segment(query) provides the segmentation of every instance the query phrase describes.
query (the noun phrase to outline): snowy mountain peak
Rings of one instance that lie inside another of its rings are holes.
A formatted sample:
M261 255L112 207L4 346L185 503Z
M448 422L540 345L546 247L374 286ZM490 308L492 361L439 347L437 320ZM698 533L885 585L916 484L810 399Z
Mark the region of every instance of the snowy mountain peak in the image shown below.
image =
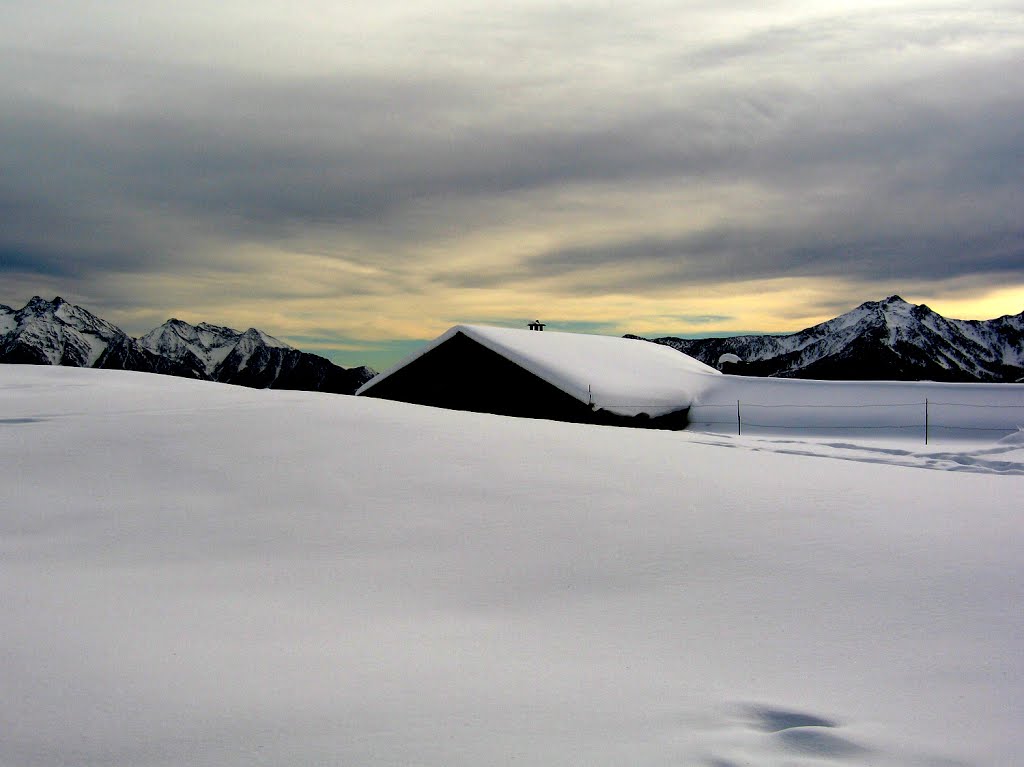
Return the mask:
M6 334L0 339L0 360L36 364L69 365L91 367L99 366L109 354L122 352L132 340L122 331L84 309L69 303L59 296L50 301L35 295L22 310L6 315L2 327Z
M225 326L221 326L206 322L201 322L193 327L200 332L227 337L231 337L239 335L238 331ZM189 323L181 323L186 325Z
M53 300L48 300L39 296L33 296L21 311L37 314L49 314L57 311L62 307L67 306L74 307L60 296L55 296Z
M294 347L255 328L250 327L245 332L241 334L241 337L250 341L255 344L264 345L272 348L293 349Z
M0 363L53 365L104 368L160 373L204 380L211 380L251 387L352 393L376 373L365 367L345 369L320 356L301 351L255 328L240 332L230 328L204 322L194 325L174 317L136 341L118 328L58 296L50 301L35 295L20 311L0 305Z
M837 320L847 316L871 315L881 318L910 316L917 307L907 302L898 295L894 295L882 300L866 302L847 313L836 318Z
M230 328L203 322L194 326L182 320L172 319L140 338L141 345L152 352L177 359L200 370L207 376L217 377L218 368L232 355L247 359L260 350L269 348L287 350L294 350L291 346L254 328L250 328L242 333Z
M870 379L1013 382L1024 376L1024 313L986 321L949 320L925 305L913 305L896 294L882 300L866 302L845 314L794 334L707 339L660 338L656 340L713 365L724 354L733 354L744 360L738 373L784 377L865 380Z

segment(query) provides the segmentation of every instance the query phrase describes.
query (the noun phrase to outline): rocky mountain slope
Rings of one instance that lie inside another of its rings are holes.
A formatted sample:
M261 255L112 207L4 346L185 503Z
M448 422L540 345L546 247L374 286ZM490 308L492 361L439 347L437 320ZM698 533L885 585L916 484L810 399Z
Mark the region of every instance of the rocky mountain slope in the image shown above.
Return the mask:
M717 365L724 354L736 355L742 362L722 364L722 370L749 375L834 380L909 380L1014 382L1024 377L1024 313L985 321L947 319L924 305L913 305L894 295L884 300L865 303L846 314L791 335L751 335L722 338L688 339L669 337L648 339L677 349L708 364Z
M36 296L21 311L0 305L0 362L114 369L166 374L253 387L351 393L375 374L366 367L344 369L319 356L300 351L252 327L244 332L205 323L195 326L173 319L139 339L134 339L112 324L58 297L51 302Z
M197 377L256 388L290 389L352 393L376 373L365 367L347 369L337 366L320 356L303 352L254 328L241 332L225 327L204 323L194 326L180 320L172 319L138 339L143 348L164 358L173 359L197 373Z
M52 302L35 296L19 311L0 305L0 363L56 365L116 369L169 374L200 378L171 358L165 358L147 351L134 339L115 326L57 296Z

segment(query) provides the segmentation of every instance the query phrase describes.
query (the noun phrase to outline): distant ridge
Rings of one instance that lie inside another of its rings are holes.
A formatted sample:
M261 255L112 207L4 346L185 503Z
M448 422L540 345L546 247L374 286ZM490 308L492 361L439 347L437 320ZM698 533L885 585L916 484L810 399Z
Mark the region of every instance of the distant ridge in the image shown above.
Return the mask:
M302 390L350 394L375 374L367 367L345 369L320 356L298 350L254 328L241 332L225 327L204 323L194 326L174 318L136 340L115 326L58 296L51 301L35 296L19 311L0 305L0 363L56 365L113 369L165 374L259 388Z
M645 339L674 348L716 367L722 355L733 354L742 362L722 364L722 370L747 375L832 380L927 380L957 382L1015 382L1024 377L1024 313L985 321L948 319L924 305L912 305L896 294L883 300L866 302L839 317L789 335L748 335L725 338L688 339L673 337Z

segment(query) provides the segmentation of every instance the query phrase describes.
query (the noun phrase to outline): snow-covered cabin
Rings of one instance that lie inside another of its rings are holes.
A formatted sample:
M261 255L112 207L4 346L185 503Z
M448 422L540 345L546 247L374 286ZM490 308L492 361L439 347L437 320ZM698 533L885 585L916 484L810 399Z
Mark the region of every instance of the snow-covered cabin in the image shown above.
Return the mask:
M720 376L717 370L671 348L641 340L616 337L465 325L457 325L396 365L367 382L357 391L358 395L459 410L574 422L675 429L685 428L689 406L698 392L706 388L709 376Z

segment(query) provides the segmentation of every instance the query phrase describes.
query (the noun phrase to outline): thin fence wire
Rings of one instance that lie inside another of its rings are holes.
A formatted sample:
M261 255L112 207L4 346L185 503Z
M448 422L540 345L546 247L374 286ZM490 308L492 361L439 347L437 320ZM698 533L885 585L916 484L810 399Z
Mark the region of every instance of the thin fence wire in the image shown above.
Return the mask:
M983 404L973 403L952 403L933 401L929 401L929 405L940 406L971 407L980 408L994 408L998 409L1009 408L1024 408L1024 404L1016 405Z
M928 401L923 402L831 404L788 404L735 401L727 403L695 403L690 406L691 422L705 426L732 426L745 428L799 430L865 430L922 429L927 439L928 434L936 430L953 430L983 432L1015 432L1020 426L970 426L936 422L932 420L931 410L939 407L978 408L1008 410L1024 410L1024 404L1002 404ZM918 412L924 412L924 419L913 423L865 424L820 423L807 425L795 424L761 423L743 418L740 413L752 408L768 409L863 410L879 408L911 408ZM726 420L708 420L698 417L701 409L725 409L737 413L737 417ZM665 407L663 403L602 403L603 408L628 408L640 410Z
M997 431L1014 432L1018 430L1018 427L977 427L953 425L941 424L930 424L931 429L941 428L939 429L950 429L976 431Z
M784 409L792 408L843 409L874 408L895 408L899 407L920 408L924 406L925 402L901 403L839 404L780 404L754 403L742 401L743 407L775 408ZM1018 405L1009 405L941 402L929 401L929 405L936 406L969 407L1002 409L1007 408L1019 408L1024 409L1024 404ZM601 407L656 408L665 407L666 402L648 403L601 403ZM722 408L735 409L736 401L724 404L694 403L689 407L693 408Z
M837 429L924 429L923 423L874 425L852 424L796 425L764 424L743 420L743 428L749 427L773 429L802 429L806 430ZM976 427L948 424L941 424L931 423L929 429L948 429L978 431L1002 431L1011 432L1016 431L1018 427ZM700 419L695 422L703 426L737 426L737 421L709 421Z
M767 428L772 429L808 430L819 429L837 429L850 430L855 429L872 430L883 429L887 430L896 429L923 429L923 424L881 425L868 425L856 424L858 425L834 424L809 426L793 425L767 424L760 424L743 420L743 427Z
M924 401L908 403L831 404L797 404L757 403L742 401L743 407L784 408L823 408L828 409L851 408L898 407L909 407L920 408L926 405ZM928 400L928 406L972 407L993 408L997 409L1010 408L1024 408L1024 404L990 404L943 402ZM690 408L703 407L718 407L736 409L736 400L725 404L711 403L693 403Z
M934 421L933 416L935 408L980 408L1013 411L1024 410L1024 404L1004 404L927 401L922 402L833 404L795 404L761 403L737 401L726 403L695 403L690 407L691 423L707 426L721 426L736 427L739 433L746 428L760 429L817 431L844 430L880 431L885 430L922 430L927 445L930 435L945 431L990 432L1012 433L1020 429L1019 425L993 426L972 426ZM835 410L839 411L864 410L879 408L910 408L924 415L922 421L911 423L868 424L858 423L822 423L808 424L762 423L743 418L741 413L753 408L782 410L791 409ZM706 420L699 417L700 410L725 409L736 413L736 417L725 420Z
M887 407L919 407L924 403L890 403L868 404L808 404L796 405L776 404L744 403L745 407L774 408L789 408L793 407L804 408L835 409L864 408Z

